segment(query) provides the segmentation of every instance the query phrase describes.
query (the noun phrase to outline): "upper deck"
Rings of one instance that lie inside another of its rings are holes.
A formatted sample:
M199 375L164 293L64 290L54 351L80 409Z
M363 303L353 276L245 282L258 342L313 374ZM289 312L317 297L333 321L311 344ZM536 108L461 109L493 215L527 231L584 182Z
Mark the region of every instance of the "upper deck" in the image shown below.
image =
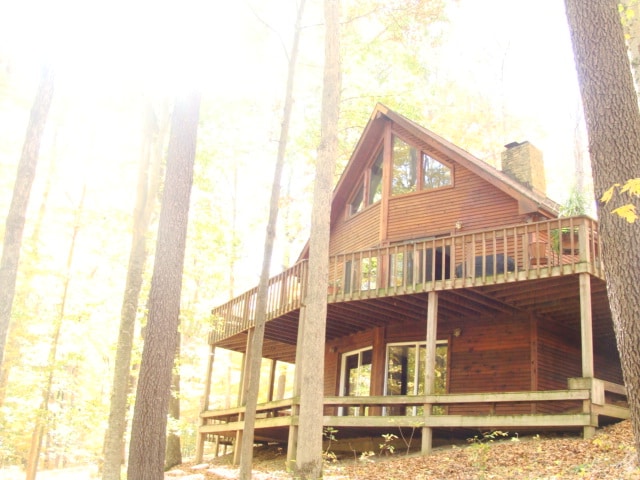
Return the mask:
M329 262L327 338L335 338L380 323L423 314L427 304L420 298L430 291L451 292L440 304L441 316L468 315L480 310L510 311L532 305L531 298L540 299L543 292L557 300L546 307L545 313L565 316L568 323L574 321L577 281L575 273L588 273L596 278L604 279L598 239L598 223L591 218L582 216L507 226L458 234L416 240L330 256ZM267 330L265 338L295 346L299 311L307 288L307 261L302 261L269 280L267 307ZM213 310L214 326L209 339L210 344L234 344L226 341L255 325L257 286ZM603 281L593 285L594 313L609 316Z

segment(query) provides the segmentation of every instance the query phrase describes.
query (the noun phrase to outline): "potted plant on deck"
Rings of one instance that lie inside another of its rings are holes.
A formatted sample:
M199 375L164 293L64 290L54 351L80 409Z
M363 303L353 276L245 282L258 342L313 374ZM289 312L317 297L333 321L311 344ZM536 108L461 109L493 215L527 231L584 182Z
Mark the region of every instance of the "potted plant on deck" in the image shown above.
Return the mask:
M577 228L563 227L565 228L558 229L551 231L551 241L553 250L560 254L578 254L578 232ZM586 215L586 205L587 201L586 196L581 189L574 185L571 190L568 199L561 207L559 213L559 217L564 218Z

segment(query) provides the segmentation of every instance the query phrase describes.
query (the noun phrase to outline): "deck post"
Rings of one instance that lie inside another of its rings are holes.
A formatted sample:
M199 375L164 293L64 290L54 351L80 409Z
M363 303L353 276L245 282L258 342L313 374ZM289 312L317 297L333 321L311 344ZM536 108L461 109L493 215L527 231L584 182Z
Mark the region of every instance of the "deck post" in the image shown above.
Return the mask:
M243 360L239 394L238 395L238 405L245 406L246 402L246 393L248 386L247 384L249 377L247 373L251 360L250 349L252 343L255 330L254 326L247 331L247 336L246 349ZM242 443L243 430L237 430L234 444L233 459L233 465L235 466L239 465L241 451L240 447ZM244 413L241 411L238 415L238 422L244 422Z
M425 383L425 395L430 395L434 393L437 328L438 293L434 291L430 291L428 297L426 335ZM430 454L432 450L432 439L433 433L432 428L428 426L422 427L422 441L421 452L424 456ZM429 425L429 418L431 415L431 404L425 402L424 409L425 425Z
M300 309L298 324L298 329L296 345L295 364L293 387L293 394L294 400L291 407L291 413L292 421L289 427L286 464L288 468L294 471L296 459L298 429L297 419L294 423L293 419L299 415L300 382L302 373L300 368L302 357L302 353L299 347L302 343L304 332L304 323L306 316L306 307L302 306Z
M592 327L592 315L591 294L590 275L582 272L579 276L581 324L582 378L594 379L594 374L593 334ZM595 425L588 425L583 428L583 434L584 438L591 438L595 433ZM590 414L593 398L583 401L583 411Z
M581 328L582 371L582 378L594 378L594 373L593 337L592 326L592 314L591 295L590 276L587 272L579 274L580 296Z
M276 360L271 358L270 362L268 395L268 401L270 402L274 400L275 381L276 369Z
M209 407L209 400L211 388L211 380L215 355L215 345L211 345L209 359L207 364L205 382L205 387L202 404L202 412L206 412ZM206 434L198 432L196 440L196 462L201 464L204 450L204 445ZM200 418L200 426L203 426L205 422L204 418Z

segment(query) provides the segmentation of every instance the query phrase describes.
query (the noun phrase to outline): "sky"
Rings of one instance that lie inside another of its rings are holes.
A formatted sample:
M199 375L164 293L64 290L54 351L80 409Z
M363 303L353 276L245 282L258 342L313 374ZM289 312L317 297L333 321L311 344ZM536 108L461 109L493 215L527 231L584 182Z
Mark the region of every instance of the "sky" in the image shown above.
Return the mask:
M11 67L24 77L25 91L34 90L38 65L46 58L54 59L58 67L57 94L69 99L67 109L81 112L81 118L89 118L89 109L115 107L116 113L104 116L93 128L111 138L110 152L99 152L104 159L117 159L117 143L130 150L135 141L123 138L123 132L137 132L132 119L118 120L117 116L126 112L128 100L145 91L152 95L175 92L195 84L216 102L252 99L257 104L252 112L224 114L236 120L252 121L248 126L236 126L253 132L254 142L267 146L261 152L247 148L244 161L271 156L279 125L278 100L284 94L284 70L287 64L282 44L289 45L296 3L289 0L246 0L237 2L121 0L105 3L76 0L0 0L0 65L10 57ZM575 131L581 117L577 81L562 0L462 0L447 2L450 20L440 47L424 53L444 77L452 79L521 120L528 127L521 138L504 138L504 143L529 140L544 152L549 194L555 201L563 201L573 183ZM319 0L308 0L303 42L321 42ZM315 58L300 61L300 75L320 73L321 48ZM249 211L267 202L250 198ZM256 182L269 183L271 174L257 177ZM128 163L134 162L138 151L128 154ZM264 107L257 107L260 99L269 99ZM299 92L305 88L304 82L298 83ZM246 190L260 191L261 185Z
M518 0L460 0L451 12L453 32L443 49L442 56L452 58L454 62L444 62L445 68L457 78L482 94L489 96L514 115L527 121L532 126L527 138L505 139L505 142L529 140L543 152L547 173L548 193L555 201L562 201L568 192L575 168L574 141L576 129L584 131L576 71L563 2L556 0L538 0L534 2Z

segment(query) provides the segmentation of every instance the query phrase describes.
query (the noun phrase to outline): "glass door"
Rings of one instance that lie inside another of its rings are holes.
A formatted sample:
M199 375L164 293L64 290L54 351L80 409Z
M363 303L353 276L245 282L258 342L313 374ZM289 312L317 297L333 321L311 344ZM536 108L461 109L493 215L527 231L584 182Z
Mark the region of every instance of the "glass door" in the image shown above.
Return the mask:
M388 344L387 353L386 395L421 395L425 393L425 379L424 370L426 359L426 347L425 343ZM436 350L435 393L446 393L447 341L438 343ZM424 412L422 407L410 407L399 406L386 408L386 415L420 415Z
M340 394L343 396L370 396L372 348L367 348L360 350L343 354L342 361L341 390ZM367 415L367 407L363 413L359 407L349 407L341 410L341 414L352 415Z

